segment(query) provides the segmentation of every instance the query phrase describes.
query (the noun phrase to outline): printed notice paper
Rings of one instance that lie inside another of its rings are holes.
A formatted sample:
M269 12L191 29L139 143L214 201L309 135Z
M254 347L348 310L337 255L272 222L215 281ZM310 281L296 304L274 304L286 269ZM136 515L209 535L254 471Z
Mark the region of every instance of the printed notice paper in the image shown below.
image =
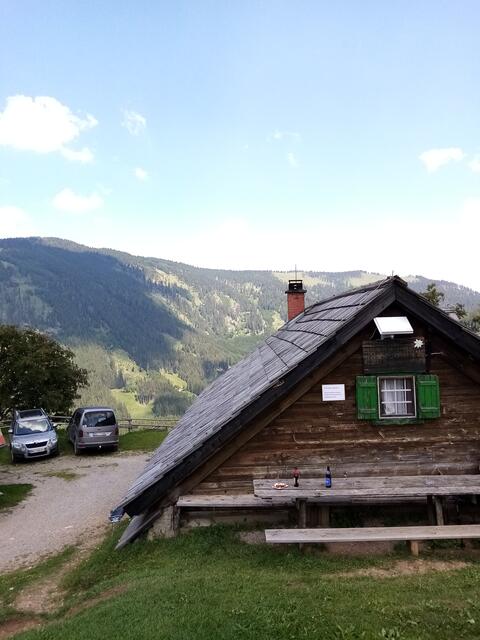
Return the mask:
M322 386L322 401L345 401L345 384L326 384Z

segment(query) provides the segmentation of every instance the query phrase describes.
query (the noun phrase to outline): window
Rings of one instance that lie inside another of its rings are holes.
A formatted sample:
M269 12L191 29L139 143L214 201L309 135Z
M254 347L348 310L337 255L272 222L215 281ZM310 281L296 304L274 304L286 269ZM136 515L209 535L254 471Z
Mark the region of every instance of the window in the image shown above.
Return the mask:
M440 394L438 376L430 374L412 374L401 375L377 376L372 375L358 376L356 380L356 392L357 418L361 420L378 421L385 423L390 420L394 422L410 422L436 418L440 417Z
M86 412L83 419L82 424L88 427L92 428L97 427L114 426L116 423L115 414L111 411L106 411L100 412Z
M411 418L416 416L414 377L378 377L379 399L379 414L380 418L393 418L391 417Z

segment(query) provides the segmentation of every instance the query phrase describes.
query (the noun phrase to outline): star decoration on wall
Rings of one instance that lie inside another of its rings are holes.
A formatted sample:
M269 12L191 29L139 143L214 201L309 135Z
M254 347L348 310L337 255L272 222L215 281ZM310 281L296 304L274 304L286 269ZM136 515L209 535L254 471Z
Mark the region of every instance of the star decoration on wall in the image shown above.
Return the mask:
M414 347L415 349L419 349L423 347L424 343L425 342L421 339L415 339L414 342Z

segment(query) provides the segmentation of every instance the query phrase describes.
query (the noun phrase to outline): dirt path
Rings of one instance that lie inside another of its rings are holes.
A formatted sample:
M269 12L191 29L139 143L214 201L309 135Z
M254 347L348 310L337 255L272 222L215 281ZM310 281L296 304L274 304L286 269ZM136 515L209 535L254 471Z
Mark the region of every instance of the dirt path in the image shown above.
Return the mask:
M142 471L149 456L145 454L118 454L86 455L78 458L64 457L0 468L0 484L30 483L35 486L28 498L13 509L0 512L0 532L2 543L0 547L0 572L36 563L43 556L58 552L64 547L89 538L97 539L108 526L108 516L110 511L123 496L133 479Z

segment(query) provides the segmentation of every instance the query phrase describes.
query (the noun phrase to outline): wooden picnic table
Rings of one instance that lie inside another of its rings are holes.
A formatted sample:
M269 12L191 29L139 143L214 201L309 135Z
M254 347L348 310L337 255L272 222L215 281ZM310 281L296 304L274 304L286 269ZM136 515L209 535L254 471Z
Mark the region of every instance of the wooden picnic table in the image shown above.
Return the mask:
M451 475L368 477L332 478L332 488L326 488L324 478L310 479L300 478L298 487L294 487L293 478L283 479L266 479L254 480L254 495L266 500L271 500L279 495L296 499L299 515L299 527L306 527L306 506L309 501L323 506L322 524L328 524L328 504L358 499L376 499L395 500L399 498L425 498L435 506L436 521L439 526L444 524L442 496L480 495L480 474L476 475ZM289 486L280 490L273 487L278 482Z

